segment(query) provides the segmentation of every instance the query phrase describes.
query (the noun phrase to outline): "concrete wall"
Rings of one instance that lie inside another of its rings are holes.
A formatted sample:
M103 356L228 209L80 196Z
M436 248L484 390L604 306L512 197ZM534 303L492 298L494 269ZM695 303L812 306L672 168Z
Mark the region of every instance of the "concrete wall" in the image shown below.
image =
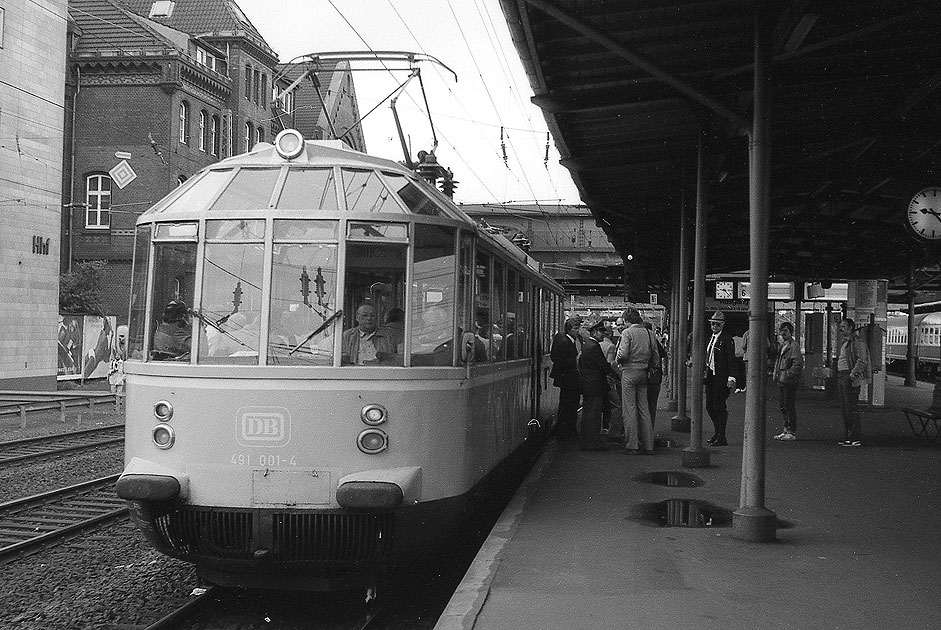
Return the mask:
M30 2L0 2L3 15L2 47L0 51L0 218L0 388L55 389L58 307L59 235L62 206L61 192L64 94L66 59L66 0L35 0Z

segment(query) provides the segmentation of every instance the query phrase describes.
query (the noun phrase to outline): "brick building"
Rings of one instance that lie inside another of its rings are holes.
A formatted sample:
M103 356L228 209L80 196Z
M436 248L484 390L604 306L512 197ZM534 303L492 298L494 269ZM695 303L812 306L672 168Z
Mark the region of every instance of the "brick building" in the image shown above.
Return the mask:
M0 218L0 366L0 389L56 389L56 333L58 310L59 235L62 198L61 193L67 4L66 0L0 0Z
M63 193L69 210L63 217L64 268L72 261L104 259L109 261L103 302L107 313L116 315L119 323L126 322L134 226L137 216L205 165L248 150L259 141L271 141L281 129L294 126L293 113L297 90L283 94L279 102L272 98L290 85L290 79L278 78L278 56L232 0L69 0L71 20L66 102L74 107L75 117L66 120L67 139ZM346 107L355 107L355 94ZM328 101L328 112L335 103Z

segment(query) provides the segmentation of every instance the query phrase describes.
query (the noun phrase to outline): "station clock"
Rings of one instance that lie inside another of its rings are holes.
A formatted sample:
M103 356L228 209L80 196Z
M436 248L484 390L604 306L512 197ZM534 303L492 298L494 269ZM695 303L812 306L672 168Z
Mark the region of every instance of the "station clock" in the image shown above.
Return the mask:
M931 241L941 241L941 187L927 187L915 194L909 205L907 213L907 225L916 237Z

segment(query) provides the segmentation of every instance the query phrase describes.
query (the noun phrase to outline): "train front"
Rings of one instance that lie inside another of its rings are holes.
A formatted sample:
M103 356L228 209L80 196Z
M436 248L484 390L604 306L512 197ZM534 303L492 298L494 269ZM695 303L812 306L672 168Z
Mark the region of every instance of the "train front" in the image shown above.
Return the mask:
M228 159L199 174L140 218L137 230L130 319L131 358L126 363L127 402L126 467L116 489L131 504L133 518L150 543L168 555L195 562L202 577L222 585L328 589L368 585L386 567L418 555L459 517L468 489L520 439L472 426L481 416L467 417L470 393L456 343L471 311L468 287L473 228L402 167L325 143L307 143L290 133L245 155Z

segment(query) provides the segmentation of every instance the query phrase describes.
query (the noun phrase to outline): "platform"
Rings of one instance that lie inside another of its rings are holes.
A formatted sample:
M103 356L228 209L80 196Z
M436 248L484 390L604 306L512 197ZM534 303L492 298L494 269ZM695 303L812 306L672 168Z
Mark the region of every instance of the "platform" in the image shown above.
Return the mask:
M641 506L673 499L700 501L731 510L738 508L741 470L744 394L730 397L730 446L712 449L709 469L682 469L681 451L689 435L669 432L669 414L658 412L658 435L675 438L681 445L648 456L625 456L616 451L583 453L572 443L552 443L507 507L437 624L435 630L600 629L794 629L935 628L941 626L941 601L936 590L941 581L941 487L941 447L911 433L901 407L927 408L932 400L932 385L904 388L899 377L888 377L885 408L863 411L863 447L841 447L842 423L836 401L826 400L824 392L802 389L798 397L798 442L778 442L770 437L781 429L775 391L768 404L766 504L780 520L776 543L747 543L736 539L715 513L710 527L659 526ZM668 487L643 481L645 474L668 471L690 472L703 480L699 487Z

